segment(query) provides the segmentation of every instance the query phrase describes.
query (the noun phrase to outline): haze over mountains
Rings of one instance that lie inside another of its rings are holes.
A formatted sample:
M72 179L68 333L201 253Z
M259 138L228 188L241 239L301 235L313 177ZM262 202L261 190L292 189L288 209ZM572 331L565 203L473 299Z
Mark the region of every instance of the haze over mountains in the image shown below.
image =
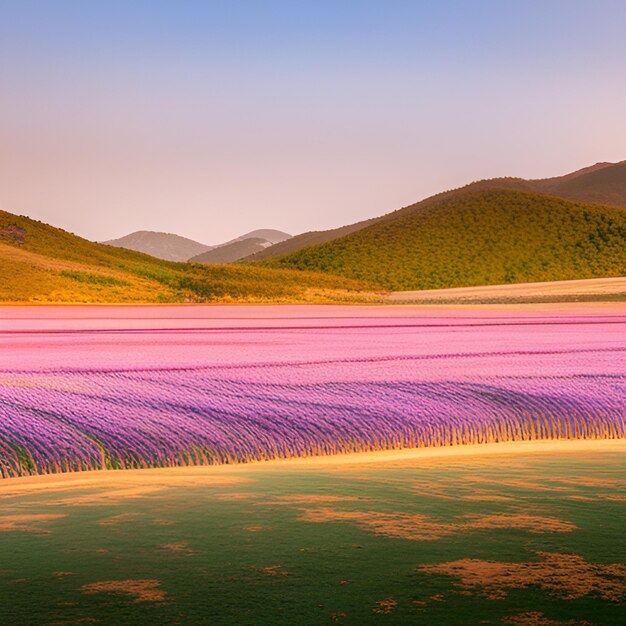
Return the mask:
M504 178L479 181L458 189L444 192L385 215L334 230L290 237L281 231L255 230L220 246L211 247L174 235L144 231L127 236L125 244L158 250L158 254L185 255L201 246L202 252L192 257L193 263L175 262L112 246L94 243L40 222L0 211L0 265L4 279L0 289L0 301L106 302L265 301L352 301L372 297L366 292L429 289L626 276L626 162L615 164L601 163L561 177L531 181L517 178ZM232 264L249 250L262 249L243 263ZM274 255L289 248L295 249L287 254Z
M222 244L208 245L174 234L146 231L138 231L118 239L102 242L106 244L143 252L162 259L176 261L191 261L201 263L230 263L242 260L257 261L287 255L309 246L339 239L370 226L382 220L393 219L407 212L423 208L444 198L452 197L475 190L494 189L505 189L546 193L553 196L571 200L626 207L626 161L618 163L601 162L565 175L551 178L530 180L511 177L480 180L457 189L446 191L388 214L337 228L323 231L311 231L293 236L278 230L264 229L252 231Z
M170 233L143 230L134 232L120 238L102 242L104 244L145 253L160 259L174 261L185 261L192 260L201 263L219 263L232 262L291 237L292 236L281 231L270 229L259 229L245 234L232 240L214 246L201 243L185 237ZM239 244L229 250L218 253L215 258L223 258L228 260L205 260L200 256L208 251L232 246L234 244ZM245 240L248 244L241 244Z
M322 243L308 245L288 254L273 257L271 247L251 258L267 257L263 263L271 267L321 271L365 281L389 290L413 290L616 276L626 273L626 161L616 164L601 163L561 177L530 181L522 179L504 178L476 182L460 189L445 192L362 224L349 234L336 238L331 230L319 233ZM603 201L614 206L576 202L568 199ZM284 244L296 247L298 238L294 237Z

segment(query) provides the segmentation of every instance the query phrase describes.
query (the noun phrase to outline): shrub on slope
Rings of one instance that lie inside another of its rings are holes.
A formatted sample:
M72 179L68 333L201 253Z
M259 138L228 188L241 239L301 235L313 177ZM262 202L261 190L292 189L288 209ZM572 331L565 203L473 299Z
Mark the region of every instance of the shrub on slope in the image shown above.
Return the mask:
M401 214L394 219L383 219L373 225L337 240L305 248L295 253L263 262L267 266L320 271L370 282L392 290L425 289L525 282L563 280L624 275L626 271L626 209L575 203L540 194L500 189L496 190L472 191L433 203L419 211Z

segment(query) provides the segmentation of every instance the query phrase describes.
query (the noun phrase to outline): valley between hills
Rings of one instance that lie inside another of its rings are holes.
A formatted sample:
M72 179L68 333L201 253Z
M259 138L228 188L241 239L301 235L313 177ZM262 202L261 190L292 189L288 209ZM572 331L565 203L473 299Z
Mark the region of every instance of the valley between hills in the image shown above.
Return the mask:
M407 299L402 292L428 291L417 298L421 301L467 299L465 294L432 294L435 290L542 283L539 289L526 288L523 299L624 299L623 288L580 290L578 283L546 291L545 283L615 278L626 276L626 161L614 164L604 162L557 178L538 180L503 178L475 182L460 189L444 192L380 217L328 231L312 232L294 236L272 229L256 230L214 247L172 234L141 231L104 243L95 243L42 222L0 210L0 261L4 279L0 285L0 302L10 303L352 303L397 302ZM482 300L519 298L521 293L502 287L500 292L487 292Z

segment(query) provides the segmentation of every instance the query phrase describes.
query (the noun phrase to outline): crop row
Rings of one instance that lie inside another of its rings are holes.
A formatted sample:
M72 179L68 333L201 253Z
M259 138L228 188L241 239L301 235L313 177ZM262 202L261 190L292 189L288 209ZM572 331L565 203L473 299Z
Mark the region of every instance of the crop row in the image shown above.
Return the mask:
M613 438L626 436L626 376L574 375L541 377L469 376L461 380L401 380L386 382L371 380L350 380L309 382L285 381L278 369L247 379L230 370L200 367L185 369L110 371L5 372L0 379L0 476L5 477L85 470L224 463L384 449L554 438Z

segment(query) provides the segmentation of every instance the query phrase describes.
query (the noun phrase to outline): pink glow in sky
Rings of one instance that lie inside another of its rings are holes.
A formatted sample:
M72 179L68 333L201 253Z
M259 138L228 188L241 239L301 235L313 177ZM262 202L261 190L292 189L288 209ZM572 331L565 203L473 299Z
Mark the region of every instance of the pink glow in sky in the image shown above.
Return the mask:
M494 0L422 2L200 2L36 1L0 4L0 207L57 225L92 239L105 240L139 229L172 231L212 245L256 228L278 228L292 233L335 227L388 212L439 191L493 176L547 177L562 174L599 161L620 161L626 157L626 84L624 73L626 4L610 0L501 3Z

